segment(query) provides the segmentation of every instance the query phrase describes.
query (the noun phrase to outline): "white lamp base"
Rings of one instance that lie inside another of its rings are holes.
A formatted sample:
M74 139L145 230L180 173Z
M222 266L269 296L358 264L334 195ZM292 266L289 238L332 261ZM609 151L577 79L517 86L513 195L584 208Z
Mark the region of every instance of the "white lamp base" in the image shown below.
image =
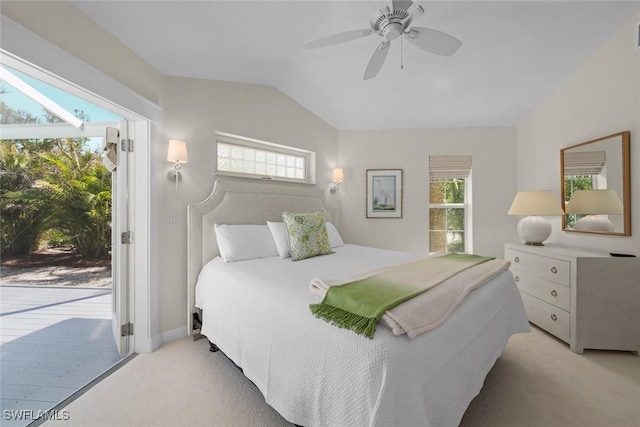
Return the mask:
M576 230L592 231L613 232L613 224L608 218L601 216L592 215L588 215L576 221L575 226Z
M544 241L550 236L552 229L551 225L549 221L539 216L528 216L519 221L517 228L518 233L527 245L542 246Z

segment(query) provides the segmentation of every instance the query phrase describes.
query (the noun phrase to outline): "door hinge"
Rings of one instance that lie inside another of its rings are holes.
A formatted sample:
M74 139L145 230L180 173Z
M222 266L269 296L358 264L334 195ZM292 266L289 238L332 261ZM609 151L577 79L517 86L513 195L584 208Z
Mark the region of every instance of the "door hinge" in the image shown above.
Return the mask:
M124 244L132 244L133 242L133 232L131 231L126 231L121 233L121 243Z
M135 143L133 139L122 139L121 142L121 151L126 152L133 152L135 147Z
M133 324L130 322L127 323L122 325L121 326L121 336L129 336L133 335Z

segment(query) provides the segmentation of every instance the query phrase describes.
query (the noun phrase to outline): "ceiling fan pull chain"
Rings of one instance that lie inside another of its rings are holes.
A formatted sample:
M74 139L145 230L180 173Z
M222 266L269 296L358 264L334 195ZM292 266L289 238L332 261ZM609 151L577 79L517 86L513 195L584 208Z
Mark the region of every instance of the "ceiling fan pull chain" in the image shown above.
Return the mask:
M402 71L404 69L403 60L403 37L400 37L401 51L401 63L400 67Z

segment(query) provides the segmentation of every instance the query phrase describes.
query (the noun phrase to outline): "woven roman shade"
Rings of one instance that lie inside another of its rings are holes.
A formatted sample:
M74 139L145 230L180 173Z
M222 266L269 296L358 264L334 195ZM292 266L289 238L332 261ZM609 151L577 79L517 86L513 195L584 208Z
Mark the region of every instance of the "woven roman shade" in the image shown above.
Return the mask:
M564 174L569 176L578 175L596 175L600 174L605 163L606 159L605 151L587 151L585 152L565 152L564 157Z
M441 155L437 156L429 156L429 179L468 178L471 171L472 161L472 157L467 155Z

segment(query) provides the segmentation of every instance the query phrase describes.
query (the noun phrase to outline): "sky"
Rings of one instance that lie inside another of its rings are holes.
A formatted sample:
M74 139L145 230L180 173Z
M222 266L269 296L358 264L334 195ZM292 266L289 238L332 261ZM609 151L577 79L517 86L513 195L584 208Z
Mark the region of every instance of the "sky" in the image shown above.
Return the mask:
M48 85L38 80L5 66L9 70L14 74L37 90L73 114L74 110L81 110L90 118L86 121L93 122L108 122L119 121L123 118L116 114L67 93L61 90ZM0 95L0 99L12 109L25 111L32 115L40 118L42 122L46 121L43 107L2 80L0 86L8 92ZM102 145L102 138L91 138L88 144L91 150L100 149Z

